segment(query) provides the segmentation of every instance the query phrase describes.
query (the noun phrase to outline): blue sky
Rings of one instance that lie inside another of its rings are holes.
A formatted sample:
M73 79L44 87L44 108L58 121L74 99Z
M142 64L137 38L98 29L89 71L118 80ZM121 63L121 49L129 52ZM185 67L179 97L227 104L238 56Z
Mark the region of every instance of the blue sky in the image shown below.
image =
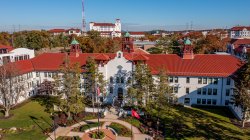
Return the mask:
M85 0L85 14L87 22L93 21L100 22L113 22L117 18L121 19L123 26L123 30L146 30L157 29L178 30L190 28L192 22L194 29L209 28L229 28L235 25L250 25L250 12L249 8L250 4L250 0ZM18 30L19 28L24 29L44 29L60 27L81 27L81 0L0 0L0 30Z

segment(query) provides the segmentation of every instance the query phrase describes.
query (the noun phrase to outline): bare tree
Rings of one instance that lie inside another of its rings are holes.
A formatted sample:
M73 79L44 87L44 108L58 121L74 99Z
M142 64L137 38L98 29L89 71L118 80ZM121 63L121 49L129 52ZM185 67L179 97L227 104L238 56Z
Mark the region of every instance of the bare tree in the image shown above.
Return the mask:
M20 98L25 96L25 88L26 90L25 79L23 75L22 76L16 65L16 63L9 63L5 65L4 64L1 68L0 66L0 98L1 102L0 103L2 104L5 116L5 117L9 117L9 112L11 108L12 107L16 105L20 99Z

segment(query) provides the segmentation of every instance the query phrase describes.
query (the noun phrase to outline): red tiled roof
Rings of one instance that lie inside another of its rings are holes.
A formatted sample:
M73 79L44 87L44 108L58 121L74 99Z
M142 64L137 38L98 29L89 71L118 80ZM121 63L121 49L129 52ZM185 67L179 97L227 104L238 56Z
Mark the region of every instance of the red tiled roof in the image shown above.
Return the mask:
M50 29L52 30L48 30L48 32L53 33L61 33L65 32L65 29Z
M11 46L0 45L0 49L7 49L8 51L9 52L13 50L14 48Z
M145 32L129 32L131 36L132 35L145 35Z
M167 71L169 75L188 76L201 76L222 77L227 77L231 75L240 67L241 63L241 61L235 57L230 55L215 55L211 54L207 55L199 54L201 55L195 55L194 59L183 59L177 55L171 54L167 54L161 55L163 54L157 55L151 54L146 56L150 57L149 58L149 60L145 62L149 65L149 66L153 74L158 74L159 70L163 68Z
M29 60L23 60L11 63L9 63L3 66L4 67L7 69L9 69L9 70L14 72L13 74L19 75L22 74L28 73L34 71L34 68L31 61L30 62L30 58ZM2 68L1 66L0 68Z
M108 55L102 54L98 54L100 55L95 56L95 60L104 60L105 61L110 59Z
M248 30L250 30L250 26L237 26L230 29L233 31L239 31L244 29L245 28Z
M220 55L206 54L195 55L193 59L183 59L179 56L174 54L138 54L124 53L124 57L128 60L147 60L146 62L151 70L152 74L158 74L160 69L165 69L169 75L184 76L199 76L222 77L227 77L233 74L242 64L240 60L233 56L229 55ZM33 71L31 70L42 71L54 71L59 70L60 66L62 65L66 55L65 53L46 53L36 57L32 59L15 62L20 68L23 73ZM108 58L112 59L117 55L114 53L108 53L104 54L96 53L82 53L77 57L69 56L69 58L71 63L78 63L82 66L86 64L87 57L100 58Z
M239 45L243 45L250 44L250 39L233 39L232 41L231 39L231 44L233 44L236 45L234 44Z
M46 53L42 54L32 59L31 60L33 64L35 70L40 71L54 71L59 70L59 69L61 65L64 61L66 54L64 53Z
M94 23L93 27L94 26L115 26L115 24L111 23Z

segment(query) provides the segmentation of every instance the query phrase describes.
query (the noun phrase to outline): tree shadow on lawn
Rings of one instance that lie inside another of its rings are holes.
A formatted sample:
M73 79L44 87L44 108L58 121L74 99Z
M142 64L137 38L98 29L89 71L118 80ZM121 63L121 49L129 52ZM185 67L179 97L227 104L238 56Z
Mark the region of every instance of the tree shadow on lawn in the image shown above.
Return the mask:
M242 132L234 130L229 127L225 127L219 123L223 123L227 125L229 122L216 117L212 116L211 115L201 111L188 108L180 107L176 107L175 109L177 110L180 116L183 120L179 123L182 123L182 127L181 125L180 128L182 130L178 130L178 134L173 135L174 131L176 131L172 124L174 121L175 123L177 117L175 116L171 118L166 118L164 121L166 125L166 127L165 125L167 131L166 133L167 137L179 139L192 138L197 137L201 137L207 139L226 139L224 140L233 139L241 139L237 136L245 135ZM187 124L190 122L191 126Z

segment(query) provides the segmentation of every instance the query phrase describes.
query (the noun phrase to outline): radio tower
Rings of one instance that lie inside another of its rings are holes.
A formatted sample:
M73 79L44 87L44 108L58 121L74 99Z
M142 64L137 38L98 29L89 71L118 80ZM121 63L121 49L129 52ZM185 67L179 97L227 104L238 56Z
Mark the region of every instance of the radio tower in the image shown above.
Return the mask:
M82 32L85 33L86 33L86 22L84 12L84 0L82 0Z

